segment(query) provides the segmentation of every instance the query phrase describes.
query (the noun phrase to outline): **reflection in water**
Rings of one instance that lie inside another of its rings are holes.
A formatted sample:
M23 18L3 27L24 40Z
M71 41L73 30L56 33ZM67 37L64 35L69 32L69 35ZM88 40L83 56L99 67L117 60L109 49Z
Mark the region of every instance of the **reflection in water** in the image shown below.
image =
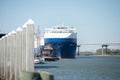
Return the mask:
M35 69L44 69L55 68L59 68L56 66L36 66L35 64Z

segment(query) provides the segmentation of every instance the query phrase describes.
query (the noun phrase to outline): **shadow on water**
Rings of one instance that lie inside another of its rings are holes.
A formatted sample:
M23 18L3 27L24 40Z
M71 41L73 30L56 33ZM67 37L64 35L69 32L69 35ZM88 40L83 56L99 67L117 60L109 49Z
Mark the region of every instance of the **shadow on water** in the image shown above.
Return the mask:
M54 68L58 68L58 66L35 66L35 69L47 69Z

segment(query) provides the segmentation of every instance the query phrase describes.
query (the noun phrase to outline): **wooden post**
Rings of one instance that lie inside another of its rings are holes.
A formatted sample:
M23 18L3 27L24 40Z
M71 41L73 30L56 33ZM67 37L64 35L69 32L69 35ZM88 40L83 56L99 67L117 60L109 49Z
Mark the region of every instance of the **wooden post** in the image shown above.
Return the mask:
M16 51L17 54L17 58L18 56L17 61L17 67L18 65L17 70L18 79L16 80L19 80L19 75L22 70L22 29L19 27L16 31L16 41L17 47L16 45L17 50L16 48L17 52Z
M2 58L1 60L2 54L2 49L1 51L2 45L1 43L2 41L0 37L0 80L2 77L2 70L1 72L2 68Z
M10 35L8 35L7 38L7 48L6 61L6 80L9 80L10 68Z
M6 55L5 43L6 45L5 40L6 39L4 35L2 38L2 42L3 46L2 44L3 49L2 47L3 53L3 57L2 55L3 59L3 73L2 73L5 79L5 75L6 65L5 67L6 61L6 56L5 53Z
M14 45L15 41L13 38L14 32L16 31L12 31L9 35L9 60L10 64L9 62L10 68L8 76L9 74L9 80L14 80L13 75L14 77L14 68L15 60L15 56L14 58L16 47L14 46L15 44ZM8 43L7 42L7 44L8 44ZM7 62L8 62L8 61L7 60Z
M5 60L5 36L3 36L2 39L2 49L1 47L2 53L2 57L1 55L3 62L2 66L3 64L3 74L2 72L3 77L5 77L4 73L5 75L5 63L6 65ZM0 45L1 45L1 44L0 43Z
M5 38L5 68L4 72L5 70L4 77L6 80L7 72L7 37L8 35L6 33Z
M4 57L3 50L3 37L1 40L1 66L2 64L1 69L1 75L3 78L4 68L4 59L3 55Z
M30 18L27 23L26 34L26 65L27 63L26 67L26 71L34 71L34 23Z
M8 35L9 39L8 37L9 41L9 50L8 55L9 53L8 58L9 56L9 61L7 67L8 65L8 79L11 80L11 77L12 73L11 75L12 70L11 72L12 66L11 62L12 63L11 57L12 51L11 53L12 49L12 42L11 35L11 31Z
M13 68L12 67L13 74L12 75L12 79L17 80L18 76L17 74L18 72L18 65L17 61L18 63L17 59L18 59L17 53L17 49L16 36L16 32L14 31L12 31L12 38L13 44L12 42L13 46L12 44L12 49L13 55L12 54L13 59L12 60L13 64L12 62Z
M0 78L2 78L2 38L0 38Z
M27 28L26 24L26 22L22 27L22 71L26 71L26 26Z
M29 19L22 28L23 29L19 28L16 31L18 32L13 31L7 35L2 38L0 38L0 79L2 75L3 76L5 77L5 80L19 80L20 72L25 71L33 72L34 70L34 22L30 19Z

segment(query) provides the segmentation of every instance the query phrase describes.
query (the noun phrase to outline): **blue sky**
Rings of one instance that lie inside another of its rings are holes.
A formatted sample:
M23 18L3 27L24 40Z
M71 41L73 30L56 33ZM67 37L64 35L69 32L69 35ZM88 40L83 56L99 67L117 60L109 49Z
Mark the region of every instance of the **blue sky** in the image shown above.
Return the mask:
M44 28L47 27L56 26L54 25L62 24L76 27L78 34L78 43L101 43L120 42L120 0L0 0L0 32L6 32L6 33L11 31L17 29L17 27L21 27L29 18L33 19L35 23L35 27L39 26L38 25L39 23L41 31L42 35L43 34ZM120 46L118 46L116 47L120 49ZM84 49L86 48L84 47L83 47Z

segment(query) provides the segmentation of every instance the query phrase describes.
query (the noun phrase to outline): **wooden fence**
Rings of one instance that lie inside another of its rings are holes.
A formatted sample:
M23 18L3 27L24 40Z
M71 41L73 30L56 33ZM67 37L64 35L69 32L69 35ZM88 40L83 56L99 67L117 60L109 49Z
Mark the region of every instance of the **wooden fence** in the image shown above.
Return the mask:
M0 39L0 80L20 80L20 72L25 71L33 72L34 70L34 22L30 19L21 27L20 27L15 31L13 31L7 34L1 38Z

